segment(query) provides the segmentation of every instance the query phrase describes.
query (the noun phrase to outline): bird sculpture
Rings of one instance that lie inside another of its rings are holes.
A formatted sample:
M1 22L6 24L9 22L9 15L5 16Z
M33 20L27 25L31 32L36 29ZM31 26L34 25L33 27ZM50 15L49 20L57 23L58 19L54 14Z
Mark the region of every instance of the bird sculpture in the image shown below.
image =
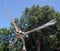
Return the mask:
M42 25L32 30L25 32L23 32L20 28L19 26L18 28L18 26L13 19L10 14L8 9L7 8L6 6L6 12L9 19L10 19L16 30L16 34L17 33L16 37L15 37L13 42L9 44L9 47L14 47L15 43L19 40L17 39L21 39L23 43L23 46L22 51L26 51L25 43L24 36L31 33L42 29L55 24L56 23L56 19L53 19Z

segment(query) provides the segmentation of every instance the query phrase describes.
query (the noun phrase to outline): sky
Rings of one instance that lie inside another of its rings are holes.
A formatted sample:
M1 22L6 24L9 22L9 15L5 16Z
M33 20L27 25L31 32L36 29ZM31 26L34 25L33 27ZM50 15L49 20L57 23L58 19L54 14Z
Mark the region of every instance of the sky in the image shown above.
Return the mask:
M53 7L56 11L60 12L60 0L0 0L0 28L6 27L7 28L11 27L10 26L10 22L12 22L8 19L5 8L4 7L5 3L7 5L10 13L13 18L13 19L17 17L18 19L22 14L23 12L26 7L30 7L35 4L37 4L41 6L49 5L49 6Z

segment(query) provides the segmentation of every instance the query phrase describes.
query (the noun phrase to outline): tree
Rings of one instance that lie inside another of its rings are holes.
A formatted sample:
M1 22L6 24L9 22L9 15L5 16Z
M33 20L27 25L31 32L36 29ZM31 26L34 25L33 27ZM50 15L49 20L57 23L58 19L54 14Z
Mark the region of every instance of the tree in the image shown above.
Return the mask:
M2 48L3 50L4 51L8 51L8 46L9 44L7 43L10 43L6 41L7 38L8 40L7 35L10 34L10 30L4 27L2 28L0 28L0 44L2 42L2 46L0 46L4 48ZM3 41L1 41L1 40L2 40Z
M23 12L22 16L20 17L20 20L18 18L15 19L16 22L17 22L20 28L21 28L21 30L25 31L33 29L49 21L50 20L54 18L57 19L58 23L54 25L32 33L33 33L29 34L29 38L28 39L26 39L26 42L27 44L26 45L27 46L27 49L28 51L30 50L30 51L40 51L41 50L41 51L49 51L50 50L50 51L53 51L55 48L57 46L55 45L56 43L57 42L58 45L58 38L57 38L57 34L58 34L58 28L60 30L60 28L58 27L59 26L58 24L59 24L60 22L59 22L60 13L59 12L57 12L53 9L53 7L48 6L48 5L41 7L39 5L33 5L31 8L25 8L25 10ZM16 21L16 19L18 19L18 21ZM11 27L14 27L14 26L11 26ZM13 30L13 28L11 28ZM57 17L58 17L58 18ZM57 26L58 25L58 26ZM57 49L57 48L56 48Z
M6 28L2 27L4 28L0 28L1 32L0 33L1 34L7 35L10 34L10 30Z

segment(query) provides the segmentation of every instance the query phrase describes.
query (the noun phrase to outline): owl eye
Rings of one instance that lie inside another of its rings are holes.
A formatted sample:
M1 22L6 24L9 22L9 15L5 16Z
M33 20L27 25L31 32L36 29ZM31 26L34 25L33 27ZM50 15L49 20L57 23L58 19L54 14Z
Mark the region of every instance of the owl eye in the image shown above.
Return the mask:
M17 33L19 33L18 31Z
M22 34L21 32L20 34Z

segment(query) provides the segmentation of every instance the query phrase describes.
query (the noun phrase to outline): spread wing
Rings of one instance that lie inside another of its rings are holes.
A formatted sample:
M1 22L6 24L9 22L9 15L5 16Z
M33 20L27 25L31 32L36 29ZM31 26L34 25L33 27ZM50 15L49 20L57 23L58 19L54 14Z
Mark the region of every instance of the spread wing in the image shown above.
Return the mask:
M5 6L7 15L9 19L10 19L14 26L17 32L21 31L17 24L15 22L12 18L8 10L7 6Z
M21 39L23 44L22 51L26 51L25 45L25 41L23 37L21 37L18 35L17 35L12 43L9 44L9 47L12 48L13 48L15 44L18 40L19 37Z
M25 46L25 42L23 36L20 36L20 34L16 34L18 35L15 37L13 42L9 44L9 48L10 46L11 48L15 46L14 45L18 40L19 37L22 41L23 43L23 49L21 49L25 51L26 50ZM9 19L10 19L14 26L17 32L20 32L21 31L17 24L15 22L12 18L9 12L7 7L5 7L6 9L7 15Z
M24 38L22 37L21 36L22 43L23 41L23 46L22 51L26 51L25 42Z
M55 24L56 23L56 19L53 19L48 22L32 30L26 32L23 34L28 34L33 32L44 28Z

